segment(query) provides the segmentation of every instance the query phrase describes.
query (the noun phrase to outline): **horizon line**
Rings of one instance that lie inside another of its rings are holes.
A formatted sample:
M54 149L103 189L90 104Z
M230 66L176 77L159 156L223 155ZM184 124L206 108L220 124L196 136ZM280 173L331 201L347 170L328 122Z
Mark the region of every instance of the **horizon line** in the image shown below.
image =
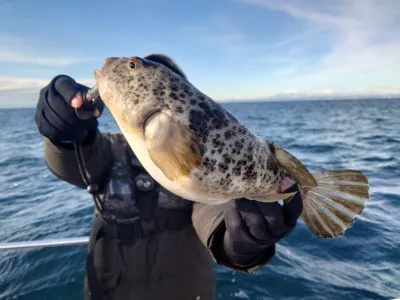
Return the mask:
M350 96L322 97L314 98L310 95L309 98L292 99L286 98L287 99L265 98L243 99L234 100L232 99L218 100L212 100L218 103L236 103L240 104L249 103L265 103L288 102L313 102L336 101L359 101L366 100L370 101L393 100L400 100L400 93L395 95L378 95L354 96ZM0 104L0 109L30 109L36 107L37 103L32 103L32 105L18 106L1 106Z

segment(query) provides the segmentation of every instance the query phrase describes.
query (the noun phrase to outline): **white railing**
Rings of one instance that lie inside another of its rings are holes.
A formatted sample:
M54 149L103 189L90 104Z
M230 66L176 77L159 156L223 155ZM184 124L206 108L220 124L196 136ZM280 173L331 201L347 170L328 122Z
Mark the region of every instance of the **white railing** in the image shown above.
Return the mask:
M0 250L11 250L31 248L55 247L64 246L78 245L83 244L87 244L89 240L89 237L76 237L74 238L51 239L38 240L36 241L8 242L6 243L0 243Z

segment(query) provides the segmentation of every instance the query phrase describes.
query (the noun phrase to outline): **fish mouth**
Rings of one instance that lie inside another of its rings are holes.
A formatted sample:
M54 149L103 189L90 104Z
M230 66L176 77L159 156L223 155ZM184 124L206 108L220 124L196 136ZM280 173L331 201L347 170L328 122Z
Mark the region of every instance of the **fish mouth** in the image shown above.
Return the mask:
M145 130L148 123L151 119L152 117L161 112L161 110L159 107L158 109L154 109L150 111L150 112L146 114L145 118L143 120L142 126L142 130L143 134L145 134Z
M95 69L94 74L96 80L101 77L101 71L100 70L96 70Z
M101 69L100 70L96 70L94 71L94 75L96 79L96 80L101 77L102 73L103 70L114 62L120 59L119 57L108 57L110 58L106 58L104 63Z

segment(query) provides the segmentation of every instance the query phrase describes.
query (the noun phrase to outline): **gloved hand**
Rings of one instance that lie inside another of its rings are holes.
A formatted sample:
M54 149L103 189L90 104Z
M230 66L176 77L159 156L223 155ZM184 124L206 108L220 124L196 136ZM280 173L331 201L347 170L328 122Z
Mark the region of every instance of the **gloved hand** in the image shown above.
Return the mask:
M98 123L97 119L101 114L105 104L93 108L93 117L86 120L79 119L74 108L81 108L83 104L82 94L88 91L89 88L76 82L71 77L64 75L58 75L52 79L50 83L40 91L35 117L35 121L41 134L57 142L73 142L81 144L86 140L90 132L94 132L98 128Z
M266 255L272 257L275 252L275 243L289 235L296 226L297 220L300 216L303 208L301 195L296 184L293 183L290 179L286 178L281 187L281 192L290 192L299 191L292 198L289 203L285 203L282 207L278 202L270 203L264 203L243 199L239 199L230 202L230 206L225 212L224 216L226 229L223 239L223 251L227 258L236 265L241 266L245 266L257 264L261 260L265 259Z

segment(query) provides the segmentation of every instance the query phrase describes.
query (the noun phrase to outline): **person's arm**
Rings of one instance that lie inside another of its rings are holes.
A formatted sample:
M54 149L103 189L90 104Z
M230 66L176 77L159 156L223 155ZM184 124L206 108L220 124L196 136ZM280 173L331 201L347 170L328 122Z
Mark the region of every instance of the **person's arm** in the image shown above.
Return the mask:
M81 95L90 89L80 84L75 82L70 76L60 75L53 78L49 84L42 89L40 93L35 116L35 121L39 131L43 136L45 160L50 171L58 177L76 186L84 188L86 187L80 172L75 149L74 144L79 146L82 150L84 159L83 160L90 176L89 178L91 183L100 183L104 176L110 164L111 156L110 142L105 135L99 132L97 117L99 117L104 107L102 103L96 106L85 107L85 110L93 113L92 117L85 119L78 118L75 110L82 110L84 103Z
M75 150L74 146L72 144L58 143L44 136L43 141L45 160L46 164L50 171L59 178L69 183L82 188L87 188L80 172ZM85 165L90 177L89 178L90 182L98 184L101 183L105 176L111 161L111 155L110 142L103 133L97 130L95 133L91 134L85 142L81 145L84 159Z
M194 227L202 243L209 249L214 261L218 264L234 270L249 273L253 272L268 263L272 259L275 254L276 243L283 238L289 235L293 230L302 211L302 200L299 191L290 201L282 206L278 203L262 203L245 199L237 199L221 205L208 205L200 203L195 203L193 209L192 219ZM286 192L297 191L297 185L294 185L284 191Z

